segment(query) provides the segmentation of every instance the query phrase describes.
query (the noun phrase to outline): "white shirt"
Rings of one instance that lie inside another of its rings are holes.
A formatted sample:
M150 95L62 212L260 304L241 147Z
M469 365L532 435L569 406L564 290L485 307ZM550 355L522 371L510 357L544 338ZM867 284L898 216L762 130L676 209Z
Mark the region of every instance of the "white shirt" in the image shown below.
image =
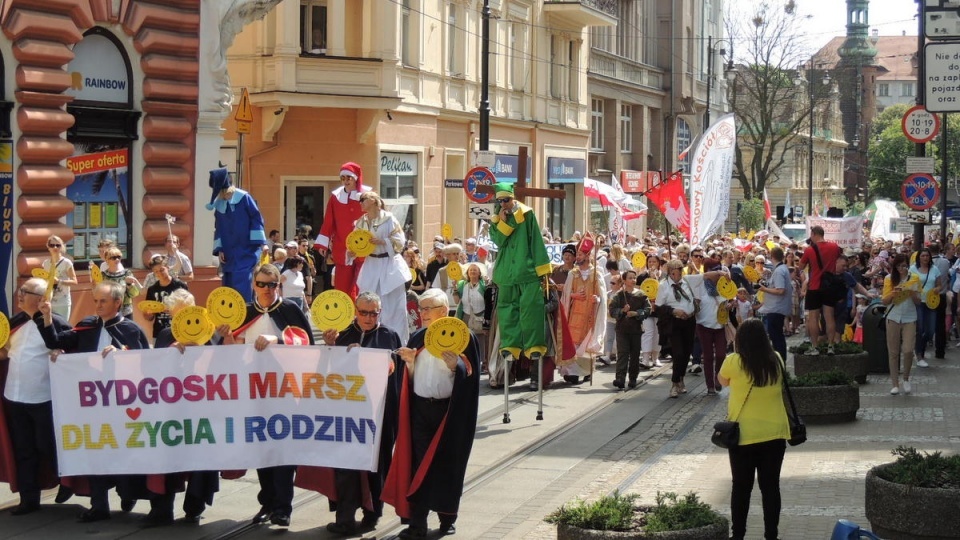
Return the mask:
M413 373L413 387L416 395L426 398L443 399L451 397L454 384L454 372L450 370L442 359L434 356L424 348L416 357Z
M276 336L281 343L282 341L282 332L272 320L268 313L264 313L253 322L242 334L245 344L253 344L257 337L261 335L269 335Z
M4 393L5 398L13 402L33 404L43 403L51 400L50 382L49 378L50 350L46 348L35 322L29 320L10 336L9 364L7 377Z
M699 277L702 282L702 275L694 274L695 275L684 276L680 281L681 290L685 293L686 297L681 296L679 300L676 298L673 279L669 277L665 278L659 285L656 304L659 305L681 310L688 314L693 314L695 310L693 299L694 295L693 289L690 282L688 282L689 278L695 278Z
M283 296L287 298L304 298L305 282L302 272L293 269L289 269L283 272L282 276L286 278L282 283Z

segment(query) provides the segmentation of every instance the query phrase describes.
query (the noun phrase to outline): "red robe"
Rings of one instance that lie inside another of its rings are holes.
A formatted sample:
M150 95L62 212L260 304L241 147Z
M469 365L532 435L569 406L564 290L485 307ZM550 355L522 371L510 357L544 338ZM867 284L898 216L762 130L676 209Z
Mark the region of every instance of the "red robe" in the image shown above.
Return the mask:
M327 202L324 219L313 248L329 250L332 256L335 266L334 285L336 289L345 292L355 299L357 293L356 286L356 279L363 259L358 259L348 265L346 261L346 237L353 231L355 222L360 218L363 212L359 202L359 195L372 189L358 183L358 190L348 193L342 186L334 190Z

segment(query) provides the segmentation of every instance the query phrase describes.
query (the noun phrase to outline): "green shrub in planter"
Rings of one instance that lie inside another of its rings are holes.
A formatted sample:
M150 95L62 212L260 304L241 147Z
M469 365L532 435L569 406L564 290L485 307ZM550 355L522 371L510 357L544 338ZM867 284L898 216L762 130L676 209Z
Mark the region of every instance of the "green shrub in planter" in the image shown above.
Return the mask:
M799 377L793 377L788 372L788 382L791 387L835 386L847 386L852 385L854 381L849 375L838 369L834 369L829 371L809 373Z
M916 448L899 446L892 453L897 457L896 461L888 466L878 470L877 475L881 478L890 482L917 487L951 489L960 489L960 455L952 455L944 457L939 451L933 453L919 452Z
M547 522L585 529L612 531L642 530L650 533L693 529L714 524L722 517L707 504L701 501L695 493L691 492L682 497L673 492L663 493L658 492L655 507L642 507L636 504L637 494L623 495L615 491L612 495L607 495L594 502L577 501L571 505L565 505L544 518Z

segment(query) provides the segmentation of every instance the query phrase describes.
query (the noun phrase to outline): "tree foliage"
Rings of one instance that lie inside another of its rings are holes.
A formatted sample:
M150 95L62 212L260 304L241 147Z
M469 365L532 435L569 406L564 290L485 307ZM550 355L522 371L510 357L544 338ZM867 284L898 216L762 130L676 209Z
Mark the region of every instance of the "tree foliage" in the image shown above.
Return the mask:
M739 217L740 227L747 230L758 230L764 227L765 221L765 211L762 198L756 198L752 199L747 199L743 201L739 213Z
M908 140L902 130L902 118L910 106L905 104L897 104L886 108L874 119L871 136L871 141L868 149L869 169L868 174L871 199L888 199L896 201L901 200L901 185L908 175L906 171L906 158L915 156L916 145ZM950 178L957 178L960 171L956 170L960 161L960 145L956 141L956 134L960 133L960 116L947 116L949 167L948 174ZM935 157L936 169L940 173L943 162L941 152L943 128L941 125L941 136L926 145L926 155Z
M805 131L809 114L808 85L795 83L798 67L808 61L801 24L805 18L798 13L796 1L763 1L749 14L731 14L728 18L728 34L735 45L738 60L737 73L729 98L738 123L738 139L735 176L742 186L745 200L751 199L777 180L780 172L796 145L806 141L798 134Z

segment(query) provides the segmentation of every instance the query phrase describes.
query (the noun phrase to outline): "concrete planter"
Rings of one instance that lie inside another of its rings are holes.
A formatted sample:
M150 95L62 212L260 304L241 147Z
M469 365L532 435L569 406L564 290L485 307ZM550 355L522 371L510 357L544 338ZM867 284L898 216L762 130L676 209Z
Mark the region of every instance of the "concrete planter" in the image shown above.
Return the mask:
M826 424L856 421L856 415L860 405L859 387L855 385L798 387L791 385L790 389L797 407L798 413L806 424Z
M794 373L797 377L815 372L823 372L838 369L851 377L859 384L865 384L870 365L869 353L865 351L860 353L850 354L838 354L831 356L824 354L813 356L801 354L794 354Z
M557 525L557 540L692 540L726 540L729 536L729 521L725 517L718 515L717 521L710 525L697 528L678 531L661 532L625 531L605 531L580 528L561 523ZM637 509L646 510L652 508L644 506Z
M872 531L880 537L891 540L908 539L923 540L957 538L960 533L960 489L945 489L913 487L884 480L876 475L877 471L891 464L885 464L872 468L866 476L865 495L865 514L871 525Z

